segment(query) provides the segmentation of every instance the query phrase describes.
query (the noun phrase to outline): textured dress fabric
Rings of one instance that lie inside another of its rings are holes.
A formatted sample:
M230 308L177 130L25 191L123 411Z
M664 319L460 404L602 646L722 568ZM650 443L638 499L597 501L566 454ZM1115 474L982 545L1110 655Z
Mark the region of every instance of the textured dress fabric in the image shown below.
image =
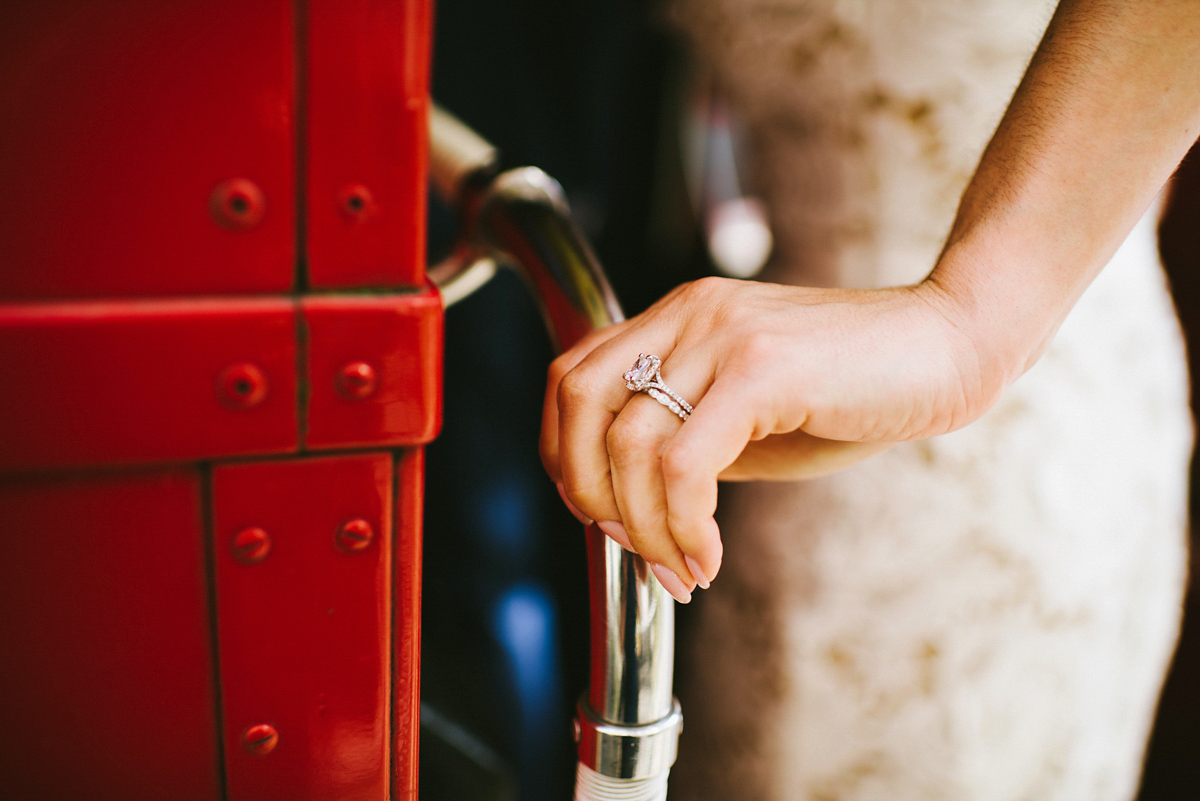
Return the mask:
M800 483L730 485L720 502L726 559L718 580L700 597L681 690L686 723L671 789L675 801L1068 801L1114 801L1133 797L1158 694L1177 634L1186 569L1186 475L1192 440L1183 345L1158 258L1152 208L1076 306L1041 360L982 419L950 435L901 445L834 476ZM777 250L765 279L799 284L874 287L918 282L932 267L953 219L956 203L1054 11L1052 3L951 0L684 0L673 5L674 18L738 111L753 145L757 183L770 208Z

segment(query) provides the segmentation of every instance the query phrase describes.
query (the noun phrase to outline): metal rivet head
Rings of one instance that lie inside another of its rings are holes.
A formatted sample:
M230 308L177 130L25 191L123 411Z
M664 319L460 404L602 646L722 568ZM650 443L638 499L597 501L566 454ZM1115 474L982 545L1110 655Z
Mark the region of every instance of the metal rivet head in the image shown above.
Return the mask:
M266 398L268 386L266 376L260 368L250 362L238 362L230 365L223 369L218 377L218 391L223 401L232 408L247 409L256 406Z
M368 521L358 518L346 522L339 529L335 538L339 547L346 551L353 552L362 551L370 545L374 535L373 528Z
M279 736L278 732L272 725L263 723L251 726L244 731L242 737L243 748L249 753L258 756L264 756L270 753L278 744Z
M210 197L210 214L218 225L229 230L239 231L249 229L261 222L265 211L265 198L261 189L253 182L243 178L234 178L223 181L215 187Z
M376 211L376 205L372 194L368 188L361 184L351 184L343 188L338 194L337 202L340 210L345 217L356 222L361 222L373 216Z
M261 528L255 527L248 527L238 532L234 537L231 544L231 550L235 559L242 564L255 564L264 560L270 551L272 543L269 534Z
M360 361L346 363L338 372L336 379L338 391L344 396L350 399L357 400L365 399L374 393L377 387L378 380L376 371L370 364Z

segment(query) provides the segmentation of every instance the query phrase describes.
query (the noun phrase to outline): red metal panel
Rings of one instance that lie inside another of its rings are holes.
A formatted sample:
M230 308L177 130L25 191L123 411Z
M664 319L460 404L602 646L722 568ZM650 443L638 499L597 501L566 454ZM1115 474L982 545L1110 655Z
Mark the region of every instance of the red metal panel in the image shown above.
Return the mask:
M229 800L386 799L388 783L392 456L381 454L219 466L213 476L214 530L219 645L228 794ZM245 544L262 538L244 532L258 528L270 542L265 552Z
M137 801L215 801L220 798L212 659L198 475L191 469L50 479L10 478L0 482L0 527L5 551L0 566L0 790L5 798Z
M317 288L421 285L424 280L424 223L427 97L431 0L310 0L306 40L307 193L308 265L310 284Z
M413 448L403 453L396 464L396 501L393 626L392 745L392 798L396 801L416 801L418 786L418 749L419 743L421 598L423 482L424 474L424 452L422 448Z
M7 198L0 216L0 298L50 298L287 290L294 284L295 97L293 9L289 0L125 0L116 3L81 0L8 0L0 4L0 182Z
M305 446L315 448L420 444L432 439L441 424L442 305L434 289L421 292L401 295L306 297L301 302L307 330L308 415Z
M296 370L294 304L285 299L113 302L0 305L0 470L178 460L294 450L296 442Z

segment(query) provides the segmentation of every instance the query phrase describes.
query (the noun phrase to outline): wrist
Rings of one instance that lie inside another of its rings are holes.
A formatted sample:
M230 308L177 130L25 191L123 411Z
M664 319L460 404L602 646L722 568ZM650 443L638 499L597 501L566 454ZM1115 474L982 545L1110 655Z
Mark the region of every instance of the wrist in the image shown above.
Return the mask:
M1052 297L1031 282L1009 281L1012 261L1004 265L987 261L998 249L972 249L953 245L946 250L929 276L913 289L934 309L948 336L954 339L958 361L961 366L965 393L981 413L995 403L1006 388L1035 363L1052 338L1062 319Z

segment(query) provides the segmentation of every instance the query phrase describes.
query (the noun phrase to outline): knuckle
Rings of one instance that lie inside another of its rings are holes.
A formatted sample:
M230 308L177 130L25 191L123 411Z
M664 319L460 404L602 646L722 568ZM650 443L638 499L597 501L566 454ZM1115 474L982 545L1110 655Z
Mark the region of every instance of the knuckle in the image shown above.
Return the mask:
M570 502L580 509L590 504L593 499L592 494L586 491L577 485L564 481L564 493Z
M617 464L628 463L637 454L645 450L648 434L646 427L631 415L623 414L610 425L606 435L606 443L609 455Z
M584 372L577 368L571 370L564 375L559 383L558 396L560 407L575 407L585 402L589 394L587 377Z
M708 276L688 284L679 296L680 308L691 319L702 324L698 330L704 332L701 336L706 336L711 332L726 329L738 322L741 304L731 301L730 288L731 279L713 276Z
M665 481L670 482L685 478L691 474L696 462L695 457L687 446L678 444L672 444L665 449L662 456L662 470Z
M722 294L730 279L717 276L706 276L691 283L688 287L687 292L692 295L702 297L712 297L713 295Z
M696 539L699 528L694 518L673 510L667 513L667 524L677 543L688 543Z
M748 362L759 366L771 359L776 352L779 345L777 338L773 333L761 331L755 331L744 338L742 346L743 355Z
M570 480L564 476L563 491L567 498L577 508L590 516L592 511L597 511L603 507L603 503L606 493L610 492L607 473L593 481L581 483L578 479Z

